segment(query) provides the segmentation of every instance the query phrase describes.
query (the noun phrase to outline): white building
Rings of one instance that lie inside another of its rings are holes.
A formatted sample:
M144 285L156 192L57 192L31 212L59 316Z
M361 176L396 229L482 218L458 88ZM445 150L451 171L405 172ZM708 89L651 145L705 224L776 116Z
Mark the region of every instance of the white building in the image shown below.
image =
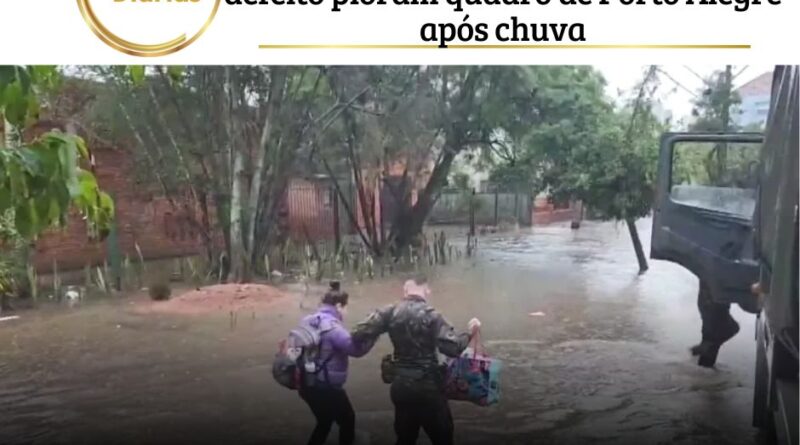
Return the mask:
M769 110L773 76L773 72L767 72L743 85L736 90L741 99L741 104L735 112L733 119L737 126L745 128L755 126L764 127L766 123Z

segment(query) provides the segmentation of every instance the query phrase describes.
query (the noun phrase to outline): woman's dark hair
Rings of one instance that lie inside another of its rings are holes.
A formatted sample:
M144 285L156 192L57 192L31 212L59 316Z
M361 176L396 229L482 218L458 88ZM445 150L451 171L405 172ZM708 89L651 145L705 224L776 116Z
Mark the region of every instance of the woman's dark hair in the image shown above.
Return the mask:
M334 305L338 304L344 306L348 304L349 297L348 293L337 290L330 290L323 296L322 301L323 304Z

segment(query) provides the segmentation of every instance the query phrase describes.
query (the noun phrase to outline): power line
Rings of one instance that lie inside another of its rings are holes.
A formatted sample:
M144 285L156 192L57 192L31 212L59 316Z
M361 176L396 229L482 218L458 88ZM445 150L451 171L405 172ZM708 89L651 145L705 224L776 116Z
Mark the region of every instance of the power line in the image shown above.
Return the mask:
M732 80L734 80L735 82L736 78L737 78L749 68L749 65L745 65L738 73L734 75Z
M704 83L708 84L708 80L700 75L695 71L693 69L686 65L684 65L684 69L685 68L691 73Z
M695 98L697 99L698 97L696 93L682 84L682 83L676 80L676 79L663 69L659 67L658 71L662 73L676 85L687 92Z
M690 67L684 64L684 68L686 69L700 80L709 87L713 87L713 85L710 81L699 74ZM745 65L732 77L732 81L734 81L741 75L751 66Z

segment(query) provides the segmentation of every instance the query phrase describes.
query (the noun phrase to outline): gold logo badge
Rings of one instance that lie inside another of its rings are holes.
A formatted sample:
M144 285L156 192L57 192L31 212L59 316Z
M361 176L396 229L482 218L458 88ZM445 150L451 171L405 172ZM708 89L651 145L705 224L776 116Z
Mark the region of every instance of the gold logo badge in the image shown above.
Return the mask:
M199 39L211 24L219 9L222 0L77 0L82 16L93 32L107 45L123 53L140 57L157 57L175 53L187 47Z

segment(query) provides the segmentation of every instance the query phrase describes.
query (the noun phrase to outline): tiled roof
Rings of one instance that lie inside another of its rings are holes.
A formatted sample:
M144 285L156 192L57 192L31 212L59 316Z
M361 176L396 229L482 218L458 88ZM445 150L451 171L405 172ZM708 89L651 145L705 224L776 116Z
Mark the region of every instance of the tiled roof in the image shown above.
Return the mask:
M773 77L773 72L767 72L746 83L737 89L740 96L765 95L769 95L771 92Z

